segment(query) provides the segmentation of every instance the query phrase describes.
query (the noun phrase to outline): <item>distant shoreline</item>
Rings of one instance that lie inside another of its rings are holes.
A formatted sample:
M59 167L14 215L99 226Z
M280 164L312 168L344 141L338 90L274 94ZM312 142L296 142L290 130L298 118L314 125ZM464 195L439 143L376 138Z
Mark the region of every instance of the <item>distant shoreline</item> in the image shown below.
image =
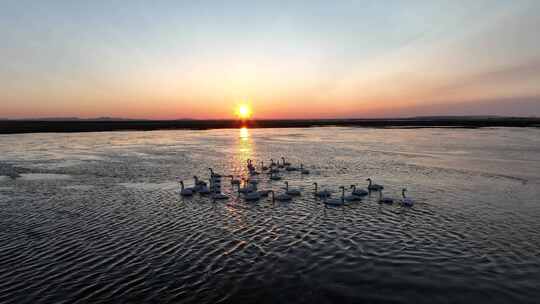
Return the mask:
M58 120L0 120L0 134L37 133L103 132L108 131L142 131L165 130L198 130L239 128L245 126L249 128L300 128L334 126L374 128L472 128L495 127L540 127L540 118L487 117L483 118L459 117L431 118L420 118L372 119L317 119L295 120L254 120L243 122L236 120L68 120L64 121Z

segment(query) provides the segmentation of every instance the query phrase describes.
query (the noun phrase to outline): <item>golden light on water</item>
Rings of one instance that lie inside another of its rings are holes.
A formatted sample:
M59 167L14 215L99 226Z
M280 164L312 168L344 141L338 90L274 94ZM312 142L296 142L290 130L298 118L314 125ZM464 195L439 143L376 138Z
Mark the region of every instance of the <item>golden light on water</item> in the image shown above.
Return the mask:
M249 133L248 128L244 127L243 126L240 130L240 138L244 140L245 140L249 138Z
M240 167L235 170L237 175L247 176L247 170L245 165L248 159L252 159L253 157L254 143L250 137L249 130L246 126L239 129L239 139L237 143L237 153L235 157L240 165Z

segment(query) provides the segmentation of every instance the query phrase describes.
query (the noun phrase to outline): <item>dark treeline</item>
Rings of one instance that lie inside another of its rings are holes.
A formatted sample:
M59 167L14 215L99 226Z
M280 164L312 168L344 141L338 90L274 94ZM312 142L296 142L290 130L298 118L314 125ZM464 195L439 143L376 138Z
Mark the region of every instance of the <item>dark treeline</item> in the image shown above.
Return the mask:
M206 129L237 128L245 126L251 128L281 128L335 126L365 127L380 128L407 127L411 128L434 127L474 128L489 127L540 127L540 118L518 118L496 117L475 118L471 117L421 117L417 118L377 119L322 119L300 120L253 120L249 121L227 120L115 120L108 121L98 120L73 120L65 121L51 120L0 120L0 134L47 132L89 132L112 131L142 131L180 129L195 129L202 130Z

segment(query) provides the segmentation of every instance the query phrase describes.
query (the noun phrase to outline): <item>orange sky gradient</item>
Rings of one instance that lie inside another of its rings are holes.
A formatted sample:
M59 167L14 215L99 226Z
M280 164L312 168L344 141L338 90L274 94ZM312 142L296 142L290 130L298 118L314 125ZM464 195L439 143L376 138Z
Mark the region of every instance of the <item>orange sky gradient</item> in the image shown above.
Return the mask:
M233 0L224 8L210 3L174 4L158 1L153 5L142 2L126 7L98 0L84 6L63 0L50 5L35 3L29 8L15 1L9 2L0 13L0 33L4 46L0 50L0 118L61 117L110 117L160 119L219 119L234 118L238 104L249 103L253 110L253 118L331 118L396 117L426 115L495 115L540 116L540 42L533 29L540 28L539 1L486 1L448 2L368 4L364 2L332 5L322 2L293 1L287 5L259 4Z

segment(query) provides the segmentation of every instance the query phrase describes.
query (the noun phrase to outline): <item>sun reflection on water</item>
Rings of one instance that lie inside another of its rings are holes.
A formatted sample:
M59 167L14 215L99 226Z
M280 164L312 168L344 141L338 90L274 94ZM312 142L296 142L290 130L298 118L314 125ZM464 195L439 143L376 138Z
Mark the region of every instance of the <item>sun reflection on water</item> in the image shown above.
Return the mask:
M240 138L245 141L248 140L249 136L249 131L247 127L242 127L240 130Z
M248 159L253 159L253 145L252 138L250 138L249 131L247 127L242 127L239 131L239 140L237 146L237 158L240 165L239 172L242 176L247 174L245 165Z

